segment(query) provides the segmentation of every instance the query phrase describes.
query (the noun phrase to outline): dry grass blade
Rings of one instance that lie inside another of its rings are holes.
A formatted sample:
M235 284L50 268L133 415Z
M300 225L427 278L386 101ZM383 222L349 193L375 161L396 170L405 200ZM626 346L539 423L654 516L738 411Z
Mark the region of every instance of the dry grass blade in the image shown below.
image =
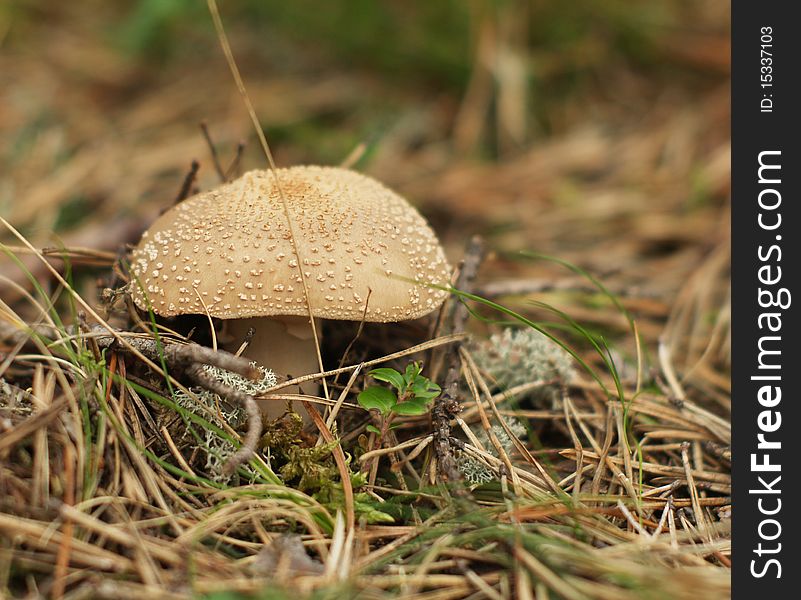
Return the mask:
M298 268L305 263L295 233L295 225L291 217L286 198L274 159L265 135L246 89L228 41L217 6L216 0L207 0L208 6L222 49L238 90L243 100L276 183L279 193ZM320 341L311 302L306 278L301 276L301 283L305 305L308 311L309 323L314 341L320 371L324 370L323 361L320 348ZM326 379L322 377L321 381L325 397L329 400L329 394Z

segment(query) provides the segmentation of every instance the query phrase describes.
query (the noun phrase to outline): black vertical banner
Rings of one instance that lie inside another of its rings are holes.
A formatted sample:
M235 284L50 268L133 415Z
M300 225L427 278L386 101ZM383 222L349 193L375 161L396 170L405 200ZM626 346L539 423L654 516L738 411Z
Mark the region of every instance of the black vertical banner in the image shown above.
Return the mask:
M769 2L733 2L732 58L733 362L733 596L735 600L801 598L801 568L795 556L801 525L793 483L798 480L801 449L801 400L799 396L801 365L796 358L801 343L799 269L801 238L799 208L801 201L801 149L798 113L801 108L799 80L801 52L801 23L793 17L795 3L775 1Z

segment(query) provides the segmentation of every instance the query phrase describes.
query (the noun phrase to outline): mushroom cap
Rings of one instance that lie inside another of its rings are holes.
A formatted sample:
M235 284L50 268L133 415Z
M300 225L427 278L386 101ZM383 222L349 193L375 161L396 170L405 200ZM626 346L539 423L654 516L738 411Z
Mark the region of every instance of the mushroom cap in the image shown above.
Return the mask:
M343 168L300 166L273 171L253 170L230 183L185 200L161 215L143 236L131 257L134 303L146 310L145 293L154 312L166 316L207 313L221 319L286 315L308 315L301 276L305 278L314 317L389 322L418 318L440 307L448 293L431 285L446 286L451 271L437 237L421 215L404 199L372 178ZM276 179L282 189L298 246L300 267Z

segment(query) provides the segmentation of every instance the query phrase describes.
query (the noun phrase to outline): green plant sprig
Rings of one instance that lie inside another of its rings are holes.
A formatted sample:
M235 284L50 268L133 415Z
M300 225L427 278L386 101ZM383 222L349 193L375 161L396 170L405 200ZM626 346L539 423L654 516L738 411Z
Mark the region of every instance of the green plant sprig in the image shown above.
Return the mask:
M408 364L403 374L393 368L380 368L369 371L368 375L378 381L389 383L395 391L382 386L371 386L360 392L357 398L359 404L366 410L377 410L381 420L381 429L373 425L368 425L367 430L379 435L378 445L391 427L392 421L396 415L413 416L421 415L428 412L431 401L441 393L440 386L421 375L422 367L418 362Z

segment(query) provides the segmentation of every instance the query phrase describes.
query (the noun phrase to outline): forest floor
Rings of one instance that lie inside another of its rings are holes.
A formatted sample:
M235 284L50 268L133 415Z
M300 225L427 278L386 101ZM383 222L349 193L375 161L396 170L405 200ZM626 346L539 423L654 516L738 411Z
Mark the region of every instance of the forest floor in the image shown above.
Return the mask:
M726 3L698 3L690 16L675 2L659 3L671 16L647 40L648 61L637 62L606 38L619 31L611 16L569 54L535 49L529 57L537 84L516 72L516 34L503 11L473 17L473 43L460 83L441 82L435 68L382 70L382 55L352 66L353 54L328 53L325 44L304 44L279 27L270 40L241 14L228 31L242 74L278 164L347 164L378 179L405 197L429 220L454 265L478 266L475 278L464 278L435 322L323 325L322 349L331 391L324 418L339 397L338 417L302 433L291 418L265 423L258 454L229 478L218 467L247 434L247 418L199 406L193 382L162 351L205 322L169 323L180 332L155 334L146 314L132 315L126 304L124 255L159 214L173 204L194 159L200 164L194 186L201 191L220 184L215 159L236 174L267 165L207 17L200 28L162 18L172 42L166 50L140 32L153 23L120 25L119 9L64 6L54 11L35 1L18 15L0 11L0 427L0 596L148 598L331 597L609 599L729 597L731 564L730 211L729 53ZM423 362L423 375L446 388L450 364L458 367L450 390L461 406L447 413L450 438L437 431L437 415L401 417L377 449L376 418L358 406L358 392L378 382L367 373L373 366L404 370L412 361ZM154 357L130 349L133 341L156 348ZM443 474L443 451L459 471ZM471 311L463 324L459 297ZM477 234L485 252L469 245Z

